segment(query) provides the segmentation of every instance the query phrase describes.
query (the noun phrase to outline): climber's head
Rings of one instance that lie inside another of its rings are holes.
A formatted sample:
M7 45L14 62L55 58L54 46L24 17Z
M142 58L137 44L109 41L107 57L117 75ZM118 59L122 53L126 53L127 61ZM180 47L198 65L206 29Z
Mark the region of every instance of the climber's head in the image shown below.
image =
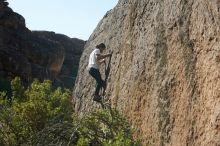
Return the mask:
M102 43L96 46L96 48L97 48L101 51L99 52L104 52L102 51L106 49L106 47L104 43Z

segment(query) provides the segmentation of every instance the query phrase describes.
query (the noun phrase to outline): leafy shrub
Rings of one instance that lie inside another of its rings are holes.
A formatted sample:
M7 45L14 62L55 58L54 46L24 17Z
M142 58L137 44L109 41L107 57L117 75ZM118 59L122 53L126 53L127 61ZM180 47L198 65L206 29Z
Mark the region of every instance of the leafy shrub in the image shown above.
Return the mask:
M112 109L105 110L97 109L82 116L77 115L73 110L70 100L70 91L66 90L61 90L61 88L53 88L50 81L47 80L41 83L36 79L26 90L22 85L20 78L15 78L11 83L12 95L11 99L7 98L6 92L0 92L0 145L4 146L27 145L41 145L80 146L130 146L141 145L133 139L130 125L116 110Z
M2 109L0 116L1 121L0 122L1 126L0 137L2 137L0 143L3 145L20 145L26 143L38 132L44 129L49 122L53 119L59 119L61 122L66 120L73 121L70 119L73 109L70 102L69 103L70 92L66 91L62 92L60 88L52 89L51 82L49 81L45 81L41 83L37 80L34 81L29 88L25 90L25 88L23 87L19 78L15 78L11 83L12 89L13 90L12 95L12 100L10 105L6 100L2 97L6 95L2 93L0 98L1 98L0 106Z
M111 109L107 109L103 110L98 109L89 113L83 117L80 123L82 123L81 124L78 131L79 136L79 140L77 144L77 146L87 145L98 146L132 146L141 145L133 139L132 134L132 130L129 123L124 119L122 115L120 115L118 111L110 108Z
M73 118L74 120L72 124L68 123L61 123L63 124L58 123L51 125L46 128L41 132L34 138L35 140L34 145L57 145L80 146L138 146L141 144L133 139L132 134L132 130L129 123L114 109L108 109L104 110L98 109L84 115L81 117L73 113Z

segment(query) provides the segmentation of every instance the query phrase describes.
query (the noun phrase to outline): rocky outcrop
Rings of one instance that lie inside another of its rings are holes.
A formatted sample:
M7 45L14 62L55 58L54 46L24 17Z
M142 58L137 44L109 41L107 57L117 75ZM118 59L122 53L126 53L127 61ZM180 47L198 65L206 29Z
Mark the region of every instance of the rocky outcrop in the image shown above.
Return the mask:
M61 70L65 70L69 76L74 77L74 71L76 72L79 56L83 49L84 41L76 39L72 39L66 36L58 34L51 32L45 32L40 34L35 32L31 32L25 25L25 19L20 15L16 13L10 8L8 7L8 3L2 0L0 2L0 65L0 73L1 77L10 79L16 76L20 76L25 82L30 82L33 78L37 78L41 80L45 79L49 79L53 80L58 77ZM63 66L63 63L68 65Z
M65 58L60 72L58 76L57 75L58 82L59 82L65 87L71 88L74 84L78 69L79 63L80 58L83 51L84 46L86 42L82 40L75 38L69 38L68 36L61 34L57 34L53 32L43 31L33 31L34 35L38 35L37 36L45 39L52 40L56 42L59 42L63 47L65 51Z
M76 110L84 112L98 106L91 98L94 91L95 82L89 75L86 68L90 52L99 43L103 42L108 45L107 50L113 50L110 74L107 89L107 96L111 101L111 105L118 109L129 118L137 130L135 135L142 140L143 145L166 146L216 146L220 144L220 56L220 30L220 4L218 0L209 1L201 0L171 0L167 1L149 0L120 0L116 7L107 13L98 25L86 45L85 50L81 58L78 76L73 95L73 100L75 103Z

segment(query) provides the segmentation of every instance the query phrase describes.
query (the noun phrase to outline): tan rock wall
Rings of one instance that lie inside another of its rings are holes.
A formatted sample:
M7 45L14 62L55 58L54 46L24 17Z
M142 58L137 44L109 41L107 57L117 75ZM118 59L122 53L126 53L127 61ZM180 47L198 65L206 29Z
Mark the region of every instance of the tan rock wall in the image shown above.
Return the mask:
M220 42L219 38L220 34L219 30L220 26L220 8L219 1L215 0L211 1L203 0L169 0L164 1L158 0L121 0L115 8L107 13L94 31L86 45L85 50L81 58L79 71L75 89L73 95L73 99L76 105L76 109L83 112L99 106L92 101L92 95L94 91L95 82L89 75L86 69L89 55L92 50L97 44L102 42L106 43L108 47L107 51L112 50L114 51L111 64L112 66L108 83L107 94L111 101L112 106L116 107L129 118L137 129L136 136L142 140L143 145L178 146L215 146L220 145L220 71Z

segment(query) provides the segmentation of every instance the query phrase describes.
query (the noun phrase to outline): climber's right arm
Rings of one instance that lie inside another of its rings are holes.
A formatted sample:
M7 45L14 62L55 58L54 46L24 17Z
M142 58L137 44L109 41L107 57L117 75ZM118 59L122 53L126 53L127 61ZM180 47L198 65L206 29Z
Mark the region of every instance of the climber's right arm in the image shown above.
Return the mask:
M107 57L109 57L113 54L111 53L107 53L109 54L103 54L105 55L99 54L97 54L97 59L98 61L103 59Z

